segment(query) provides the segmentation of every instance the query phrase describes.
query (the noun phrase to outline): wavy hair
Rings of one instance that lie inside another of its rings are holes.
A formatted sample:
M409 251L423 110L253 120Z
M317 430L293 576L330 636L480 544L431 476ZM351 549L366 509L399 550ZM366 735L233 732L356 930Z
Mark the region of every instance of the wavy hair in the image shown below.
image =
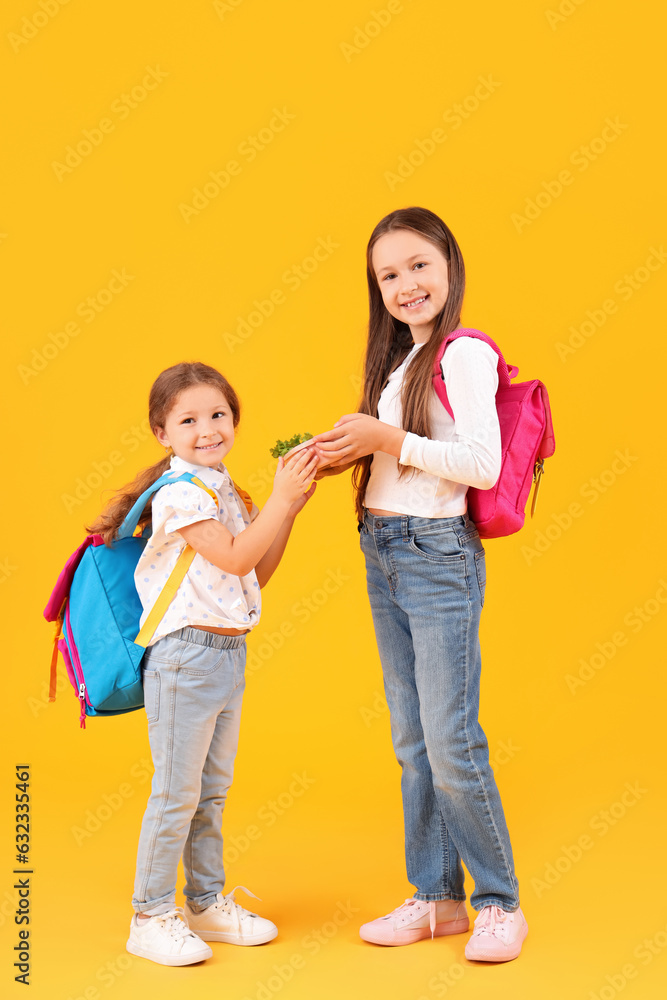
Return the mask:
M430 411L432 370L438 350L444 338L459 326L465 287L465 267L459 246L446 224L433 212L417 206L393 211L380 221L372 232L366 252L369 305L368 337L364 367L363 395L357 411L377 417L379 399L390 375L403 361L413 346L409 325L391 316L385 306L372 262L373 249L380 238L388 233L400 230L411 231L429 241L441 252L448 264L449 289L446 302L435 320L430 337L408 366L401 391L402 428L421 436L430 437L431 430ZM370 476L372 455L357 460L352 477L357 515L362 520L364 496ZM401 466L399 475L403 476L411 470Z
M240 418L240 403L236 393L228 381L215 368L200 362L182 362L163 371L152 385L149 396L149 422L154 434L158 429L163 430L168 416L176 403L178 396L185 390L197 385L207 385L219 389L225 398L232 412L234 428L238 426ZM133 481L119 490L93 524L86 528L87 532L102 534L105 544L110 546L127 514L141 494L153 484L170 466L171 457L170 453L153 465L139 472ZM143 528L151 522L151 506L149 501L139 519L139 527Z

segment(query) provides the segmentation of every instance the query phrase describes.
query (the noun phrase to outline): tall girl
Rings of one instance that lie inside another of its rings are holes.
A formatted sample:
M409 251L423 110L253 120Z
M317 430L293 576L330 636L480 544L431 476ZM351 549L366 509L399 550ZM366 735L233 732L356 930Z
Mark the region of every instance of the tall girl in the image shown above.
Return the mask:
M232 893L224 896L221 821L237 748L244 679L245 635L258 624L261 604L260 591L281 560L295 516L313 493L314 485L304 494L318 461L309 453L302 454L285 465L280 459L272 492L261 512L253 505L249 511L223 463L232 447L240 416L239 398L227 380L216 370L202 363L180 363L162 372L150 390L149 425L169 454L122 489L91 529L111 541L134 501L168 469L195 474L205 488L186 482L161 487L139 524L152 523L152 533L138 564L134 580L144 608L143 622L187 542L196 552L183 583L158 626L143 661L144 693L154 777L140 835L133 902L134 911L127 948L131 953L164 965L177 966L200 962L213 954L206 940L251 945L266 943L278 934L275 925L238 905ZM175 905L177 866L182 855L185 874L185 913Z
M366 561L368 590L389 708L394 749L401 766L407 871L417 893L393 912L361 926L361 938L380 945L403 945L431 936L468 931L462 859L475 882L471 905L480 912L465 950L466 958L502 962L518 957L528 929L521 910L509 836L489 758L487 741L478 721L481 661L478 631L485 590L485 556L478 533L467 513L467 487L489 489L500 472L501 444L495 401L498 356L485 342L465 336L450 343L443 357L442 368L454 421L437 398L431 382L437 350L447 334L460 327L465 278L462 254L448 226L429 210L410 208L392 212L375 227L366 250L370 316L361 412L342 416L333 429L314 439L322 463L332 463L326 472L338 472L352 465L362 550Z

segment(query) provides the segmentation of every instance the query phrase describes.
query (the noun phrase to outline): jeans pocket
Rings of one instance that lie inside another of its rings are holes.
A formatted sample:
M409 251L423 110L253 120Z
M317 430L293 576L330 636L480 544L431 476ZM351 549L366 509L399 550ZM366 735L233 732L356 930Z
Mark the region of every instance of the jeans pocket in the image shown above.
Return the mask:
M451 529L444 530L416 532L410 536L409 543L410 549L426 560L444 565L453 564L466 558L455 531Z
M484 607L486 579L485 552L486 551L482 550L475 553L475 565L477 578L480 594L481 606Z
M196 643L186 643L178 667L179 672L195 677L202 677L214 674L221 668L226 668L234 672L234 650L230 648L220 648L213 646L200 645Z
M158 671L150 670L144 670L143 674L144 702L147 718L149 724L159 721L160 697L160 675Z

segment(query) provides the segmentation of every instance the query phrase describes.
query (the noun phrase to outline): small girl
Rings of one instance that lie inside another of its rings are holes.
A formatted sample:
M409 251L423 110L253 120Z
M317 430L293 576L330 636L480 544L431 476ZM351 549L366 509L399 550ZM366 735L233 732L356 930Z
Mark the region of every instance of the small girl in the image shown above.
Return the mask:
M233 892L223 896L224 878L221 825L223 807L232 779L244 685L245 636L260 621L261 591L281 560L295 516L313 494L314 484L305 492L318 460L307 450L286 464L280 458L272 492L261 513L254 504L249 512L223 461L231 450L240 416L240 404L234 389L218 371L202 363L181 363L162 371L149 392L149 421L157 440L167 449L167 457L143 472L117 495L92 529L110 542L137 497L171 467L176 473L194 473L208 489L186 482L161 487L139 524L152 523L152 532L136 568L135 581L144 610L142 623L187 543L196 553L184 580L156 630L143 661L143 682L154 776L140 835L128 952L163 965L183 966L212 957L207 941L222 941L242 945L262 944L276 937L276 925L236 904ZM185 913L175 905L177 866L182 855L185 874Z
M414 896L389 914L361 926L361 938L380 945L403 945L428 937L467 931L462 859L476 884L470 903L480 912L465 950L467 959L505 961L518 957L528 929L521 910L510 842L499 794L489 762L488 745L478 719L481 662L478 631L486 580L484 550L475 526L467 514L467 487L490 488L500 475L501 445L495 395L498 386L497 355L487 343L467 336L454 340L444 352L442 368L454 421L439 401L430 381L438 349L447 334L459 328L465 281L462 256L453 235L441 219L425 209L412 208L391 212L374 229L366 251L370 315L363 398L359 413L342 416L333 429L313 439L320 455L321 476L355 466L353 475L370 602L382 666L395 752L401 765L408 879L418 888Z

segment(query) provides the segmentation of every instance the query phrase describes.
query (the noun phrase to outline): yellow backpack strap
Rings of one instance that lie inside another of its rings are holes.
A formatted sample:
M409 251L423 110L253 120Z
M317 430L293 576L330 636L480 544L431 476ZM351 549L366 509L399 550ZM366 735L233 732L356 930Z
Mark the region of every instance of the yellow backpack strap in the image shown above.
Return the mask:
M196 554L191 546L187 545L179 557L176 564L147 617L140 631L135 640L136 644L145 648L152 638L154 633L176 594Z
M251 497L246 491L242 489L235 483L233 483L235 489L239 497L244 504L249 514L251 514L254 505L253 501Z
M186 544L177 561L169 577L147 617L135 640L136 644L145 648L153 637L154 633L176 594L193 560L196 553L192 547ZM218 500L214 491L208 487L199 479L193 478L192 482L210 495L218 507Z
M192 483L200 488L213 498L214 502L216 503L216 507L218 507L218 499L216 494L213 489L205 485L200 479L193 476Z

